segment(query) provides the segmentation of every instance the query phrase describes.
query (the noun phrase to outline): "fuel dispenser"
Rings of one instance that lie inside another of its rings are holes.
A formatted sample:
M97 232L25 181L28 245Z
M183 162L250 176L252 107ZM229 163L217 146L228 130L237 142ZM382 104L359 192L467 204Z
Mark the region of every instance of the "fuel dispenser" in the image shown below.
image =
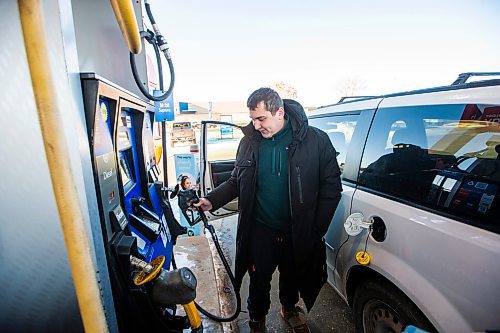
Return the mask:
M162 211L161 196L155 197L156 190L161 184L154 184L158 177L154 158L144 152L152 152L149 137L143 133L151 128L150 105L94 74L81 74L86 120L102 231L117 317L120 332L135 332L147 330L171 332L179 332L191 326L192 332L201 332L203 328L194 304L196 293L196 279L189 269L183 268L169 271L172 248L169 226ZM175 308L177 304L182 304L186 311L187 316L175 316ZM143 146L147 141L147 149Z
M175 245L177 236L187 234L187 228L181 225L174 217L170 203L168 199L167 190L163 183L159 178L159 173L154 146L153 131L153 127L154 113L147 109L144 115L144 119L142 127L142 150L145 169L144 171L147 176L147 190L153 209L161 218L164 224L167 224L170 231L170 236L172 240L172 244Z
M119 110L119 122L116 132L118 157L126 210L131 226L131 232L138 240L139 252L149 261L161 254L166 257L164 268L169 268L173 245L178 235L186 233L186 228L181 226L175 219L169 202L166 196L163 184L160 180L154 152L153 131L153 115L151 111L152 106L146 103L140 105L121 99Z
M130 232L137 240L138 251L148 262L160 255L165 256L164 268L169 269L172 248L172 244L169 230L162 213L153 209L149 195L149 176L144 165L143 151L142 147L143 143L141 139L143 123L145 121L146 103L138 104L122 98L119 102L118 111L118 123L116 133L116 146L119 163L120 177L123 193L126 215L130 223Z

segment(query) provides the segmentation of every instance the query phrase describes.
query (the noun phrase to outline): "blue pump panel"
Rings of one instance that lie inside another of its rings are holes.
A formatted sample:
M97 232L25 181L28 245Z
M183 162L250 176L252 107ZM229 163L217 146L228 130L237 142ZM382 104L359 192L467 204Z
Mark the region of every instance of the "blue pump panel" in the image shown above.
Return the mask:
M156 158L154 152L154 145L152 123L152 117L149 112L146 112L144 118L142 133L142 140L146 169L147 173L151 175L152 170L156 165ZM150 177L149 182L154 182Z
M130 231L137 240L138 251L148 262L160 255L165 255L164 268L169 269L173 247L168 227L165 220L158 196L155 191L153 182L157 180L158 175L154 155L154 149L151 117L149 112L142 113L137 110L122 108L119 116L116 133L117 137L116 143L118 154L118 162L122 182L126 215L128 216ZM149 203L153 209L149 206L147 201L134 208L132 201L141 197L150 199ZM147 189L148 193L144 193Z
M160 238L163 249L155 247L155 251L158 250L162 250L166 258L165 263L163 267L167 269L170 265L171 258L172 256L173 246L170 232L160 203L160 199L153 185L150 185L149 190L150 198L152 202L154 207L154 211L160 213L159 215L162 227L161 229ZM160 245L160 242L158 242L154 245Z
M148 262L160 255L166 255L166 251L162 251L161 240L162 227L158 216L147 207L144 205L139 205L137 213L130 213L130 228L132 235L136 237L139 252L144 256L147 262Z
M137 148L136 139L134 135L134 129L133 114L122 109L118 120L117 129L117 139L116 144L118 152L118 160L124 195L125 211L129 221L136 221L129 215L133 213L131 200L142 196L140 171L139 170ZM134 227L135 223L130 223L130 230L133 236L137 237L137 244L139 253L148 261L152 259L149 255L152 241L140 232L137 227Z
M155 155L153 135L153 122L154 116L152 113L145 111L142 133L142 142L146 172L148 176L148 187L149 197L153 206L154 211L160 218L162 226L162 232L160 235L161 242L156 243L159 246L164 248L162 249L158 248L158 250L164 251L166 258L164 268L168 268L170 265L170 261L173 249L173 244L170 233L163 211L161 204L161 200L154 186L154 182L157 182L159 174L156 164L157 163Z
M117 134L117 146L119 157L119 165L122 178L124 194L125 208L127 216L132 212L131 199L136 198L141 196L141 179L139 171L137 148L136 139L134 135L134 123L130 112L122 110L118 121Z

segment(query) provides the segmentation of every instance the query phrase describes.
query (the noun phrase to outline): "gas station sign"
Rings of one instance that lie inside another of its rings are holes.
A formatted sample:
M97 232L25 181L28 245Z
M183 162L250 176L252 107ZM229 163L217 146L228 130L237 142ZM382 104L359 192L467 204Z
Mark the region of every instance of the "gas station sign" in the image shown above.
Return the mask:
M154 103L155 107L155 114L154 118L155 122L173 121L175 117L174 111L174 107L173 94L171 94L168 98L162 101L157 101ZM152 95L159 95L163 92L159 90L154 90Z

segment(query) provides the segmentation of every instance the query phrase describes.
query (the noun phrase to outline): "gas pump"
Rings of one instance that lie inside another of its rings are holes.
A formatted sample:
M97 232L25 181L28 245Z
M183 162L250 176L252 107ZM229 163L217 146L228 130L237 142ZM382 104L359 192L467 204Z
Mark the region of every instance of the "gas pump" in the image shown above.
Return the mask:
M164 193L163 183L159 182L159 175L154 150L152 127L151 105L144 103L140 105L124 100L120 100L119 107L119 120L116 132L117 148L121 180L123 189L126 213L130 223L131 232L138 240L139 252L148 262L160 255L165 256L164 268L169 270L172 254L172 247L178 235L186 233L186 228L180 226L173 215L171 207Z
M122 188L126 215L130 223L130 230L132 235L137 238L138 251L148 262L160 255L165 256L164 268L169 269L172 248L172 244L168 227L162 220L163 215L153 210L148 194L149 176L142 162L143 153L141 137L142 129L145 116L146 103L137 104L124 99L120 99L118 113L118 124L116 128L116 143Z
M168 199L167 190L162 181L160 181L154 146L153 131L153 127L154 113L149 110L144 113L144 118L142 130L142 150L144 158L145 172L147 175L147 189L153 210L161 217L162 222L168 226L173 245L176 245L176 239L179 235L187 234L187 228L180 225L178 221L174 217L170 203Z
M192 332L201 332L203 328L197 311L194 306L196 280L190 269L184 268L168 271L172 250L168 227L155 211L147 206L152 202L147 190L150 183L145 175L146 163L140 163L144 161L141 135L146 108L151 106L94 74L82 74L82 82L88 134L102 230L113 295L120 332L134 332L147 330L171 332L179 332L191 326ZM182 304L186 310L187 316L175 316L175 304ZM151 173L155 173L153 164L149 163Z

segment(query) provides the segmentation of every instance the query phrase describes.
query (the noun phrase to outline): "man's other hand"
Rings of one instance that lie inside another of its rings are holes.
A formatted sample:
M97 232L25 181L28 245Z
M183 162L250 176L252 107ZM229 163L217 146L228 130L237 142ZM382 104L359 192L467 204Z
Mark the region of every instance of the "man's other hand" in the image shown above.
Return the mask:
M208 199L204 198L200 198L198 203L193 204L193 206L198 207L199 207L204 211L208 211L212 209L213 208L212 204Z

